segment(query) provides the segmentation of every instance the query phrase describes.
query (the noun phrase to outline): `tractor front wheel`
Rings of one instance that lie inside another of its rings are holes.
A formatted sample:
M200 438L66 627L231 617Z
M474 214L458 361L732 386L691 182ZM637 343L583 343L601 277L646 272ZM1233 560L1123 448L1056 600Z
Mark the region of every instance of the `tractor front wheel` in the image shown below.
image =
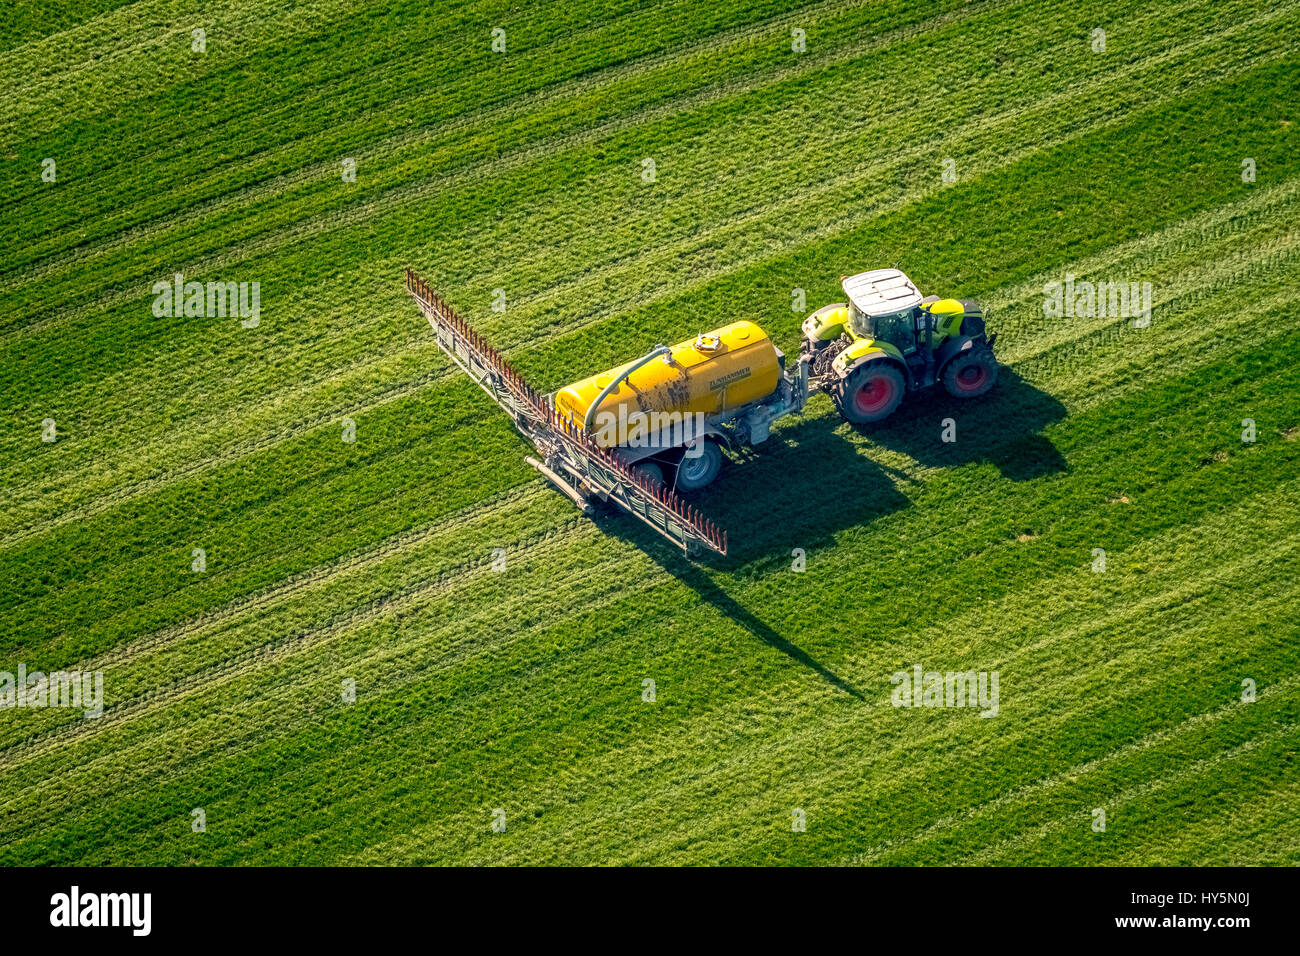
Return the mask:
M998 373L998 366L991 350L986 348L977 348L961 353L945 366L942 375L944 386L951 395L958 398L973 398L982 395L991 389L996 382Z
M835 384L831 391L833 401L842 417L854 424L867 424L881 421L893 413L904 397L905 383L902 374L893 364L881 361L872 361L852 372Z

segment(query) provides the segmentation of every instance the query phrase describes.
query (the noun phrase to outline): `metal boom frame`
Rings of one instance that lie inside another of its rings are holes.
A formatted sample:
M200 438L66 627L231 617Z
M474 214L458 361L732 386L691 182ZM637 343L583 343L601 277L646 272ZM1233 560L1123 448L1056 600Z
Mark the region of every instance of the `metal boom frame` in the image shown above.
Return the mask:
M405 287L430 323L438 346L510 416L518 431L535 446L540 460L527 456L526 461L588 514L594 511L593 500L612 502L691 554L698 549L727 554L727 533L665 486L633 470L614 450L601 447L581 428L556 413L552 397L530 388L521 375L411 269L405 271Z

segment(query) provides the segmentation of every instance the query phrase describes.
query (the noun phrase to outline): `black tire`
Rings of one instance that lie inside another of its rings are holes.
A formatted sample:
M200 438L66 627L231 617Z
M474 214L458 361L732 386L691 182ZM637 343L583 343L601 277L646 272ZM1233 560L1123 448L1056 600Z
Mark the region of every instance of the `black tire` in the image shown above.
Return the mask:
M853 371L834 385L830 392L833 402L843 418L853 424L869 424L883 420L893 413L904 398L906 388L903 374L893 363L885 361L871 361Z
M717 477L722 467L724 457L718 444L710 440L704 440L700 455L694 458L684 455L679 464L676 479L676 489L685 492L692 492L700 490L712 483Z
M653 483L660 484L664 484L664 476L662 468L658 462L647 460L649 461L643 461L633 466L633 471L648 479Z
M949 394L957 398L975 398L986 393L996 384L998 373L998 365L990 349L986 347L976 347L958 355L945 366L942 373L942 381Z

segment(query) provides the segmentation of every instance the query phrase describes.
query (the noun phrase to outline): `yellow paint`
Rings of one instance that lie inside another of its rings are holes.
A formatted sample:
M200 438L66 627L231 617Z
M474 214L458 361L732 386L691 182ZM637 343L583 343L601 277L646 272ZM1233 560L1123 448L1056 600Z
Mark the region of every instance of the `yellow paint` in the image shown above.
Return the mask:
M655 359L630 374L601 404L593 427L594 436L601 445L625 444L643 435L652 421L637 413L664 412L713 414L732 410L772 395L780 381L780 365L776 348L761 328L748 321L740 321L672 347L670 356ZM589 408L607 384L634 363L630 362L559 389L555 396L556 410L582 428Z

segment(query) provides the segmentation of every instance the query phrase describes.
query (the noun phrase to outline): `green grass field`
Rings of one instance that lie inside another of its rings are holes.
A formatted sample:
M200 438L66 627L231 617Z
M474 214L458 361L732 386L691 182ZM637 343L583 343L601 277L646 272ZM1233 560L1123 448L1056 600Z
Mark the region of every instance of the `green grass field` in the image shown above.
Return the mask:
M575 4L232 0L203 13L175 0L19 2L0 29L0 671L102 671L105 712L94 720L71 708L0 709L0 864L1300 864L1300 131L1299 2L960 0L808 3L590 0ZM697 501L730 532L731 556L691 563L631 518L585 519L522 461L531 448L439 350L400 278L411 265L544 390L743 317L798 353L797 288L811 309L839 298L840 275L897 263L926 291L980 299L998 336L1002 383L980 401L924 397L872 432L849 428L821 395ZM892 707L893 673L926 670L999 672L1000 712ZM1067 277L1152 283L1153 319L1045 316L1044 287ZM154 316L153 283L184 278L261 283L261 319Z

